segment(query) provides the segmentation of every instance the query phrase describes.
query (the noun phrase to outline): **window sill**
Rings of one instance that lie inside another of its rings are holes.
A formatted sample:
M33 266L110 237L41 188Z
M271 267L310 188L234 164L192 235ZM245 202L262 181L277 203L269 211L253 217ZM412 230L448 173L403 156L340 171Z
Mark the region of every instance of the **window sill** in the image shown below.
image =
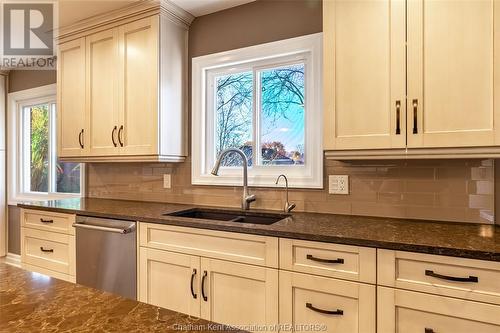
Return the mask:
M192 174L192 185L224 186L242 186L243 182L243 176L235 176L223 175L219 176L207 175L196 175ZM319 177L301 177L286 175L288 179L289 188L302 189L323 189L323 179ZM284 186L283 183L276 184L276 180L279 174L278 172L276 175L270 176L248 176L248 185L251 187L275 188Z
M31 193L29 194L20 194L12 198L9 198L7 204L11 206L15 206L20 203L39 201L44 201L57 200L77 198L81 198L83 194L39 194Z

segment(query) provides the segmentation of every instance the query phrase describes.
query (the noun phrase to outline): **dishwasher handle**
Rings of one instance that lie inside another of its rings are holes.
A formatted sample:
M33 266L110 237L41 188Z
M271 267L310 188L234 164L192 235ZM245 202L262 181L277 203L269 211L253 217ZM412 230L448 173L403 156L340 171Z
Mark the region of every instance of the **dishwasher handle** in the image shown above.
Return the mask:
M127 234L132 232L136 230L136 225L135 223L131 223L127 228L115 228L88 224L78 223L74 223L72 226L76 228L80 228L93 230L111 232L122 234Z

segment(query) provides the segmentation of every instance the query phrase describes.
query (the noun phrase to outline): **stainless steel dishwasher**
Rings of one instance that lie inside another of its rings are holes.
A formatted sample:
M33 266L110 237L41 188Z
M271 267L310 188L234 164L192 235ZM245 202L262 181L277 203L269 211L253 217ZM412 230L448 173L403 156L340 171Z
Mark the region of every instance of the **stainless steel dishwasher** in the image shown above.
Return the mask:
M136 267L137 263L136 244L136 222L93 217L77 216L74 226L76 230L76 279L77 283L123 296L132 299L136 299Z

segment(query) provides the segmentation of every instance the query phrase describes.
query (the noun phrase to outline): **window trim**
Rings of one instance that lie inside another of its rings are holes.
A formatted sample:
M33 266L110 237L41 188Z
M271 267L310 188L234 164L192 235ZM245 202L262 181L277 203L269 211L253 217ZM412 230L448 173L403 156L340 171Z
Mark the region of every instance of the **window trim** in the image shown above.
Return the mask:
M80 194L64 193L55 193L27 192L23 191L24 185L22 177L24 171L23 162L25 158L23 155L23 147L25 133L23 120L24 114L23 108L30 105L41 103L52 103L56 105L56 110L55 114L57 114L56 84L43 86L11 93L8 94L7 131L8 138L7 147L7 152L8 196L7 200L9 205L13 205L25 201L50 200L84 197L85 191L85 164L81 164L80 185ZM50 123L50 127L55 129L57 136L57 126L54 117L51 117ZM52 149L57 149L55 142L51 142L51 156L53 158Z
M270 67L278 67L283 64L303 61L306 65L306 85L305 145L306 149L306 164L302 166L272 166L249 168L249 186L274 187L276 178L280 173L285 173L290 181L290 187L299 188L323 188L322 101L322 33L318 33L289 39L193 58L192 65L192 162L191 170L193 185L217 185L236 186L241 185L241 168L224 168L218 177L210 175L211 163L210 149L204 150L214 130L208 130L207 124L214 119L214 115L208 113L207 100L207 79L215 73L228 68L236 70L250 67L255 72Z

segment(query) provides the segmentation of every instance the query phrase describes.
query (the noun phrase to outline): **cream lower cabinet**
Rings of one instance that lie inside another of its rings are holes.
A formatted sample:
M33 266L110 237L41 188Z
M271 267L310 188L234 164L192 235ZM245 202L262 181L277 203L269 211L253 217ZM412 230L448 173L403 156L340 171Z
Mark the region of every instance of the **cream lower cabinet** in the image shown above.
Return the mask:
M389 250L377 250L377 284L377 316L378 332L391 333L464 333L474 332L487 333L500 332L500 265L496 262L485 261Z
M215 322L233 325L243 325L248 331L272 331L272 326L276 327L278 320L278 270L274 269L205 258L201 258L201 317ZM263 330L251 328L259 326L269 328Z
M171 252L145 248L141 248L139 256L139 300L141 301L227 325L238 325L244 327L251 327L256 325L277 327L278 319L278 270L270 268L261 267Z
M280 322L284 331L315 331L353 333L376 333L376 315L375 311L376 297L376 286L366 284L285 271L280 271Z
M138 289L139 300L147 303L194 316L200 317L200 298L199 294L200 286L200 257L146 248L139 248Z
M278 269L271 267L277 263L278 240L270 237L257 236L145 223L139 223L138 294L141 301L223 324L240 326L248 330L261 332L274 331L278 324ZM238 262L223 259L232 259Z
M378 287L377 303L378 321L378 332L391 333L495 333L500 332L500 307L495 305L421 293L384 287Z
M65 214L22 209L21 214L21 265L25 269L68 281L75 282L76 268L75 232L72 226L75 220L75 215L71 215Z

